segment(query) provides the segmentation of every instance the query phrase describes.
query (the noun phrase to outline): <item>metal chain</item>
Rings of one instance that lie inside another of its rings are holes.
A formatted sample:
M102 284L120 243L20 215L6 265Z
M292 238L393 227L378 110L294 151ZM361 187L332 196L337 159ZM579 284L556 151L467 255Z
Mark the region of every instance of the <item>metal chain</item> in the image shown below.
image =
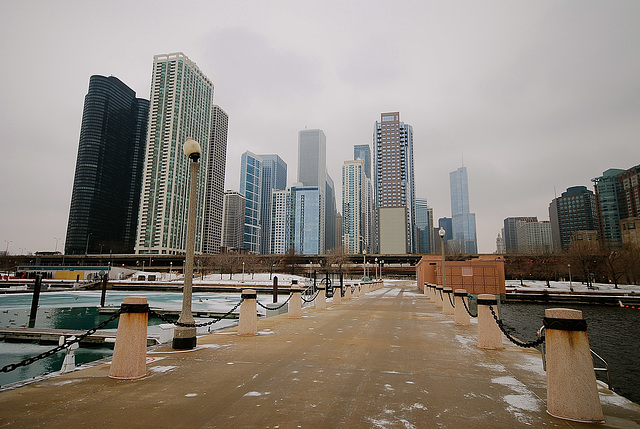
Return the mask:
M278 310L284 307L291 299L293 295L292 293L291 293L286 301L277 307L268 307L260 302L256 300L257 304L261 307L267 310Z
M304 296L305 295L301 295L302 300L308 303L313 302L317 297L319 293L319 289L310 300L305 299Z
M514 344L520 347L525 348L532 348L537 346L541 344L545 341L545 337L541 336L536 340L529 342L523 342L511 336L506 330L502 321L497 316L491 304L489 307L494 319L501 330L508 339Z
M80 335L72 339L65 340L64 344L58 346L54 348L33 357L27 358L15 364L9 364L1 368L0 367L0 372L8 373L20 367L29 365L35 362L53 355L62 350L66 349L74 343L78 343L88 336L93 335L98 330L103 328L108 324L118 318L122 311L120 308L119 310L107 319L95 327Z
M164 315L158 313L153 310L149 309L149 314L158 318L168 323L183 327L200 327L209 326L220 321L225 318L231 314L240 306L244 299L241 299L236 305L225 314L217 317L213 320L209 322L203 323L186 323L175 321L168 317Z
M451 297L451 293L447 293L449 301L450 302L452 307L455 308L455 306L453 302Z
M479 315L476 313L475 315L471 313L463 296L462 300L465 309L469 315L470 316L475 318Z

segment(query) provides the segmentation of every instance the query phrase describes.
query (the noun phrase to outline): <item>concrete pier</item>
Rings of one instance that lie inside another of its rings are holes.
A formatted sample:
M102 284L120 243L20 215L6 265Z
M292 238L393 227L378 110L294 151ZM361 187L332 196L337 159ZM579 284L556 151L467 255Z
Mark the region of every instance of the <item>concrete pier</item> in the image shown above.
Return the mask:
M477 325L457 326L419 291L414 283L388 282L380 289L326 311L305 307L302 319L291 319L285 314L258 320L258 336L236 336L237 327L198 338L198 348L187 352L175 352L168 346L161 346L148 353L147 376L134 381L108 379L109 364L103 364L0 393L0 427L64 427L303 428L520 428L578 428L591 426L555 418L546 412L546 382L539 352L505 343L505 350L485 350L476 347ZM595 427L637 427L640 423L640 407L602 389L600 394L606 424Z

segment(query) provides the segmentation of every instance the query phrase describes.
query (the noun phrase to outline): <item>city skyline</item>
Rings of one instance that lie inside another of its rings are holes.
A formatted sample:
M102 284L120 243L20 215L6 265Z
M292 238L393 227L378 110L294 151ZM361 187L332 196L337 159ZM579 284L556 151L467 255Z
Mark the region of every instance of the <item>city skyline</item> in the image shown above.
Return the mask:
M216 83L216 102L230 115L225 189L239 189L240 154L247 150L257 153L278 153L288 165L296 165L296 133L305 127L323 129L327 137L328 173L337 179L343 161L352 158L353 145L371 143L371 126L380 112L398 111L414 129L416 194L428 198L436 219L449 215L447 173L459 165L462 155L474 178L469 190L476 218L479 252L494 252L495 239L506 217L528 215L548 220L548 205L558 191L580 185L593 189L591 180L610 168L627 169L639 163L640 105L635 98L639 88L640 56L634 47L640 38L640 3L621 0L612 4L592 1L518 3L491 1L481 4L469 1L454 5L434 1L335 5L271 3L249 2L250 8L235 4L193 5L181 11L181 19L191 23L178 32L165 30L175 26L174 4L162 1L150 5L115 1L109 11L92 4L55 4L36 2L4 2L0 8L8 23L0 31L6 43L0 49L3 58L13 58L20 67L7 67L1 72L3 155L0 159L0 178L5 185L0 193L0 244L12 253L62 249L68 218L84 96L90 75L116 76L143 98L149 98L149 64L157 53L183 51ZM75 53L65 56L65 67L41 67L56 62L63 51ZM81 18L97 14L105 18L98 23ZM326 34L325 22L332 22L332 33ZM16 38L14 34L30 34L34 37Z

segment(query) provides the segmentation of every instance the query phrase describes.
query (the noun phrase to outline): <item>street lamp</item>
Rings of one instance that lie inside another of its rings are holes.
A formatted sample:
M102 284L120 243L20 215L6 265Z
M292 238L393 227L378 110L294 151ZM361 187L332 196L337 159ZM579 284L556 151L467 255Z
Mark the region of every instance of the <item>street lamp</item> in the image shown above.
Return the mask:
M572 282L571 271L571 266L570 264L566 264L568 265L569 276L570 284L570 291L573 292Z
M245 263L243 260L242 265L242 282L244 282L245 267Z
M195 245L196 196L199 161L201 150L200 144L189 136L183 146L183 150L186 156L191 160L190 165L190 174L189 199L187 229L186 252L183 293L183 298L181 314L178 322L186 324L194 324L194 321L191 309L192 297L192 282ZM176 326L172 346L175 349L191 349L195 348L197 342L196 337L196 327Z
M376 272L376 280L378 277L378 267L379 267L378 263L378 259L376 256L375 260Z
M363 280L366 280L366 250L367 249L363 250Z
M438 232L439 235L441 240L442 260L442 268L443 286L443 290L446 286L446 279L445 258L445 249L444 238L446 233L445 229L441 227Z

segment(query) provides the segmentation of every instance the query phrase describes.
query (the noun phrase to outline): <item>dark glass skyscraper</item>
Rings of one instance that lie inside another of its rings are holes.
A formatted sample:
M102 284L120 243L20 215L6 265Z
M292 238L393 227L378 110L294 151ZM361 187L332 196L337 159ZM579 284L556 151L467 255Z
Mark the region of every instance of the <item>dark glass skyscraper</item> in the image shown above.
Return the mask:
M90 78L88 92L85 98L65 247L66 254L96 253L132 253L135 241L149 107L149 101L137 98L135 92L117 78L95 75Z

